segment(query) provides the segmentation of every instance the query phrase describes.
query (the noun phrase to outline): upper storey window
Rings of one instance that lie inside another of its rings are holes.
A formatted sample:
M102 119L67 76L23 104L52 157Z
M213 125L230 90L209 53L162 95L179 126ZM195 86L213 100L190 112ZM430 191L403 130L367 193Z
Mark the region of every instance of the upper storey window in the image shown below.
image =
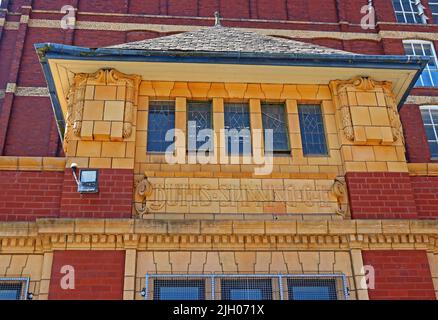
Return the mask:
M289 136L285 106L284 104L270 104L266 103L262 105L262 121L264 130L272 130L273 140L273 146L267 146L267 140L265 140L265 150L271 150L275 153L289 153L290 151Z
M147 148L148 152L157 152L162 153L166 152L167 148L173 143L173 140L167 139L171 141L166 141L166 135L168 131L175 128L175 107L173 101L151 101L149 105L148 130L148 137Z
M188 113L187 117L188 123L188 146L189 152L204 151L211 150L213 142L213 138L211 135L211 130L213 127L212 111L212 107L211 102L207 101L208 102L188 102Z
M421 112L428 141L432 158L438 158L438 106L421 106Z
M404 23L409 23L426 24L427 20L424 12L424 8L419 0L392 0L397 20L397 22Z
M438 0L429 0L429 6L432 12L433 16L433 20L435 24L438 24Z
M328 154L326 141L324 124L320 105L299 105L298 108L302 141L303 151L304 156L319 156Z
M428 41L412 40L402 42L404 43L405 53L410 56L427 56L431 57L430 61L425 68L415 86L426 87L438 87L438 63L436 53L434 47L432 43Z
M227 141L226 146L228 155L247 155L251 153L251 143L250 120L249 104L226 103L224 107L224 127L227 131L227 135L226 137Z

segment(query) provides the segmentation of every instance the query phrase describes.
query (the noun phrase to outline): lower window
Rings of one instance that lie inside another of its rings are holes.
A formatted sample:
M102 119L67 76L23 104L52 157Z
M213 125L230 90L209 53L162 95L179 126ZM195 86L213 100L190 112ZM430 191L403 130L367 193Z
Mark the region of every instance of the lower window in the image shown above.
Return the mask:
M27 300L27 295L29 279L27 278L0 278L0 300Z
M348 299L348 294L345 275L341 274L323 275L246 275L239 274L233 275L154 275L148 274L145 281L146 285L142 292L146 300L269 300L343 300Z

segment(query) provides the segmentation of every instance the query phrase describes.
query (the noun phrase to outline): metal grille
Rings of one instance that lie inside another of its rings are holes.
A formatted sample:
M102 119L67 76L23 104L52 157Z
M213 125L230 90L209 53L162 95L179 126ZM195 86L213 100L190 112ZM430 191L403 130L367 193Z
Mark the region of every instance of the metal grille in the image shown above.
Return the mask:
M286 119L285 105L281 104L262 104L262 118L263 126L264 130L273 130L273 146L272 150L275 152L289 152L290 150L288 134L288 129ZM265 148L266 146L266 140L265 142Z
M427 56L431 58L429 62L426 66L416 84L416 86L427 87L434 87L438 86L438 62L435 50L432 43L427 41L415 40L409 40L403 42L406 55L411 56Z
M170 130L175 128L175 106L173 101L151 101L149 104L148 127L148 137L147 148L148 152L165 152L169 146L173 143L173 140L169 141L165 141L166 133Z
M287 277L288 296L289 300L338 300L343 298L344 293L341 288L341 286L337 285L337 278L328 276L329 277L292 277Z
M197 140L200 131L206 129L212 129L212 110L210 102L188 102L188 113L187 115L189 131L188 138L188 148L189 152L193 152L199 150L206 143L209 147L203 149L207 150L211 148L213 142L211 136L204 139L198 139L202 141Z
M421 16L418 7L413 0L392 0L397 20L397 22L406 23L425 23L425 22Z
M268 300L341 300L348 299L348 292L346 278L344 274L312 275L265 275L261 274L253 275L238 274L226 275L168 275L146 274L144 294L146 300Z
M251 142L250 123L250 119L249 106L246 104L238 104L236 103L232 104L228 103L224 105L224 128L228 130L228 134L226 136L227 141L226 146L227 150L227 154L232 155L236 155L243 154L247 155L251 153Z
M428 107L425 106L421 107L421 112L428 141L430 149L431 155L434 158L438 158L438 106L432 106Z
M304 155L327 155L327 145L326 141L324 125L320 105L299 105L298 108L302 141L303 151Z
M0 300L27 300L27 297L29 285L29 278L0 278Z

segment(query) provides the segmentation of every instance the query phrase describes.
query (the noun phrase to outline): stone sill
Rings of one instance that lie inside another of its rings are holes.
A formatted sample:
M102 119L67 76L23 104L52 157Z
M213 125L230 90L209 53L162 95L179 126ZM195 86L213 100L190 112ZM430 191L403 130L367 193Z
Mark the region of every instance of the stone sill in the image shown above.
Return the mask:
M28 157L6 156L0 156L0 171L64 171L66 164L66 158L60 157Z
M39 235L62 234L116 234L161 235L265 235L357 235L361 234L384 235L425 235L438 236L438 220L346 220L328 221L324 220L316 221L239 221L225 220L221 221L177 220L169 220L111 219L39 219L35 222L0 222L0 238L11 237L34 237Z
M409 173L412 176L438 176L438 163L407 163L408 167Z

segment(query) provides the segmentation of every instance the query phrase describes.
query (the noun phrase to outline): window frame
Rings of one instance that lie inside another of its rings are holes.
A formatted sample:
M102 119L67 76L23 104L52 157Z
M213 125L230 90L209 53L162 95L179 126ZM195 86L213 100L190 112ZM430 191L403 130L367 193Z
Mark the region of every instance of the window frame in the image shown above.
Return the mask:
M402 3L403 0L392 0L392 3L395 16L396 20L397 23L408 24L413 24L417 25L420 24L425 25L427 24L427 20L425 14L421 14L419 10L419 6L414 3L412 3L412 0L405 0L410 2L409 3L409 4L412 11L404 11L404 7ZM402 11L397 11L395 5L395 1L398 1L402 9ZM398 15L399 13L403 15L404 21L399 21L398 19ZM415 22L408 22L407 16L409 15L413 18ZM418 19L421 21L417 22L417 20ZM420 4L422 4L421 1Z
M167 152L165 151L150 151L149 148L149 142L150 134L149 136L150 123L150 119L151 103L159 102L172 103L173 105L173 110L174 118L173 129L176 129L176 101L174 100L150 100L148 104L148 109L147 111L148 115L147 132L146 151L147 153L152 154L164 154ZM172 141L174 142L169 142L169 144L166 149L166 151L168 147L176 141Z
M252 148L253 148L252 134L251 113L251 108L249 102L236 102L224 101L223 110L224 129L228 129L226 127L226 116L227 112L226 111L227 105L239 105L244 106L247 108L248 120L248 128L250 132L249 143L250 141L250 149L248 154L245 154L244 150L240 148L240 142L239 145L239 153L237 154L231 154L231 150L229 150L228 145L230 142L231 137L229 136L225 136L225 145L227 150L226 155L229 157L240 157L251 156L253 152ZM232 128L231 130L232 130L236 128Z
M426 126L432 126L436 138L435 142L438 146L438 123L435 124L431 115L431 110L436 110L438 113L438 105L422 105L424 106L420 106L420 114L421 112L421 111L425 110L429 111L430 119L432 121L432 125L425 124L423 116L422 115L423 127L430 152L431 160L438 160L438 155L434 156L431 151L430 148L430 142L428 138L427 137L426 130Z
M186 133L187 131L186 138L186 154L190 154L194 152L196 155L199 150L198 146L197 145L198 141L196 136L196 150L190 150L189 147L189 123L190 105L193 104L198 104L207 103L209 104L210 114L210 127L209 129L214 131L214 122L213 101L211 100L190 100L186 101ZM215 147L214 140L214 136L210 138L211 142L211 148L214 152ZM202 145L206 143L205 141L200 143L202 144Z
M284 118L286 133L286 137L288 148L289 149L281 150L277 150L273 149L272 151L274 156L281 155L290 155L292 151L292 149L290 137L290 130L286 103L284 101L280 102L265 102L261 101L260 103L261 117L261 121L263 133L264 149L266 152L265 135L265 127L263 121L263 106L267 106L271 105L278 106L282 105Z
M314 104L316 103L299 103L298 102L297 107L299 126L303 156L308 158L313 157L329 157L330 155L330 149L328 143L328 138L327 131L324 114L322 104L320 103ZM300 107L304 107L307 106L318 106L320 111L321 120L323 128L323 132L325 147L325 153L305 153L304 147L303 126L301 122L301 118Z
M424 54L424 45L429 45L431 49L432 54L431 58L433 58L437 67L437 75L438 73L438 62L437 51L436 51L434 42L430 41L413 39L405 39L404 41L403 39L403 44L405 52L405 55L407 55L405 45L408 44L412 45L417 44L418 44L422 45L422 49ZM425 68L422 72L418 80L422 81L421 76L425 73L423 72L427 72L430 79L432 83L432 86L425 86L423 85L419 86L415 85L415 88L434 88L438 87L438 80L436 84L433 78L429 67L429 63L428 63ZM427 58L427 55L423 55L426 56Z
M6 282L7 283L17 283L21 284L20 293L20 299L12 299L15 300L28 300L29 294L30 278L26 277L9 278L7 277L0 277L0 286ZM4 290L0 289L0 292Z

